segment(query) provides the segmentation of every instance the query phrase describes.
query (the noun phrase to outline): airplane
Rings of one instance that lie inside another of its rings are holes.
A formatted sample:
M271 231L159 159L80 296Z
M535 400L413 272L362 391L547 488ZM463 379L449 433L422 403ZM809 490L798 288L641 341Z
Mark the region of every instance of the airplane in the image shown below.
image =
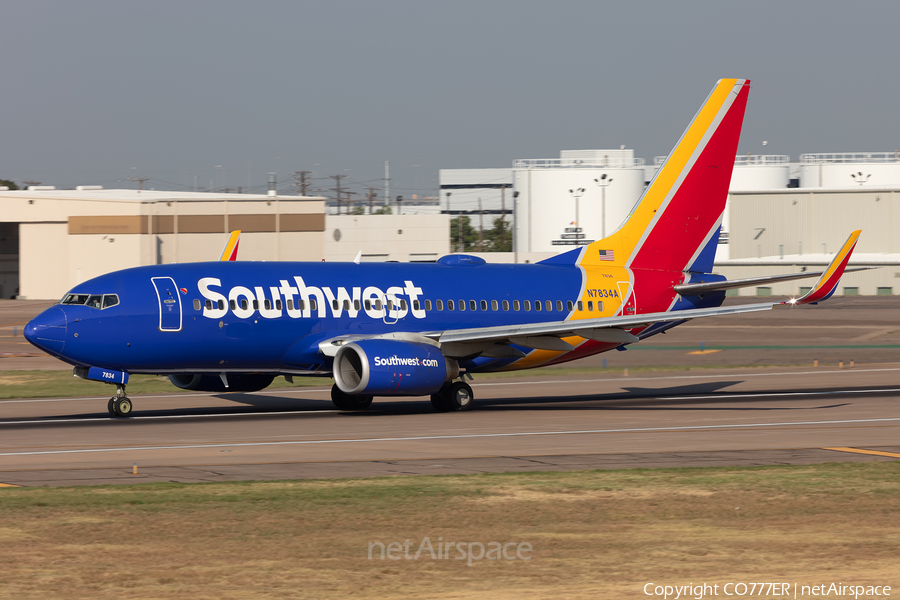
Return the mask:
M636 343L694 318L768 310L779 304L799 305L819 302L833 295L861 232L854 231L825 271L729 281L711 272L749 91L749 79L720 79L623 224L612 235L533 264L489 264L481 258L464 254L446 255L433 264L379 263L273 262L236 261L239 231L232 235L219 261L143 266L106 274L77 285L60 300L28 323L24 334L33 345L70 364L77 377L116 385L116 395L108 400L108 412L115 417L129 417L134 406L124 391L131 374L167 375L177 388L210 392L246 392L264 389L279 375L292 382L298 376L334 377L331 398L338 410L366 410L376 396L429 396L436 412L464 411L473 409L472 374L555 365ZM722 307L725 290L816 276L820 278L807 294L787 301Z

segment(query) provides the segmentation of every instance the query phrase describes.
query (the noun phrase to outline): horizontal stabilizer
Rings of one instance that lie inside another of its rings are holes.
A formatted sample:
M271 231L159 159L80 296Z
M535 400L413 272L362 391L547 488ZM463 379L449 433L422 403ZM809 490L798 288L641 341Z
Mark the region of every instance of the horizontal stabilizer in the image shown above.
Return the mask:
M691 284L679 284L674 287L675 291L685 296L694 296L707 292L743 288L790 281L822 276L826 271L809 272L768 276L726 281ZM855 267L844 269L845 273L875 269L880 267Z

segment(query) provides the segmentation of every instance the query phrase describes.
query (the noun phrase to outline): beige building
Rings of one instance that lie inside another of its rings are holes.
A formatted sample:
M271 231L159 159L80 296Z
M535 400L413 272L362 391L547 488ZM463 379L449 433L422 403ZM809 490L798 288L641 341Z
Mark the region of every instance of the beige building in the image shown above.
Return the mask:
M728 259L717 258L714 271L732 279L738 279L796 272L824 270L853 230L863 230L849 266L872 266L878 269L844 275L834 295L900 295L900 235L900 189L859 187L838 189L796 188L755 191L733 191L729 193ZM815 279L741 289L740 295L797 295L815 283Z
M405 262L434 262L440 257L449 253L450 216L445 214L403 215L327 215L326 222L324 253L327 261L353 261L360 252L362 262L400 261Z
M218 194L179 192L89 189L85 190L46 190L0 191L0 296L34 299L55 299L80 282L111 271L142 265L217 260L232 230L241 229L240 257L245 260L323 260L324 256L325 215L323 198L312 197Z

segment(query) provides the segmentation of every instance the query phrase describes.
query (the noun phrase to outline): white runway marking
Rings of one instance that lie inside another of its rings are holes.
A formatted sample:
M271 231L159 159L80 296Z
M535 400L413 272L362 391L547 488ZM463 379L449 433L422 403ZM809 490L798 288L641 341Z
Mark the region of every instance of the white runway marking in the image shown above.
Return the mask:
M300 445L339 444L445 440L491 438L599 434L631 433L700 430L707 430L785 426L832 425L870 423L899 422L899 418L858 419L827 421L815 421L688 426L597 430L551 431L471 434L398 437L318 440L302 440L271 442L225 443L192 445L148 446L99 448L89 449L42 451L14 452L0 453L1 456L52 455L129 451L168 450L188 450L195 449Z

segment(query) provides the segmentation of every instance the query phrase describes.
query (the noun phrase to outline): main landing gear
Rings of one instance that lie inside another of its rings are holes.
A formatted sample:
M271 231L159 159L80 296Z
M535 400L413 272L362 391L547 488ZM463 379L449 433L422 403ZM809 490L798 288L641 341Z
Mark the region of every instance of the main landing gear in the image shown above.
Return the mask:
M108 410L111 416L116 417L129 417L133 407L130 399L125 394L125 385L116 385L116 396L111 398L108 403Z
M471 387L466 383L462 381L449 382L442 387L439 391L431 396L431 402L434 408L438 412L469 411L474 408L474 396Z
M332 388L331 395L332 401L337 409L345 411L363 410L369 407L373 400L373 395L350 395L340 390L335 383Z

